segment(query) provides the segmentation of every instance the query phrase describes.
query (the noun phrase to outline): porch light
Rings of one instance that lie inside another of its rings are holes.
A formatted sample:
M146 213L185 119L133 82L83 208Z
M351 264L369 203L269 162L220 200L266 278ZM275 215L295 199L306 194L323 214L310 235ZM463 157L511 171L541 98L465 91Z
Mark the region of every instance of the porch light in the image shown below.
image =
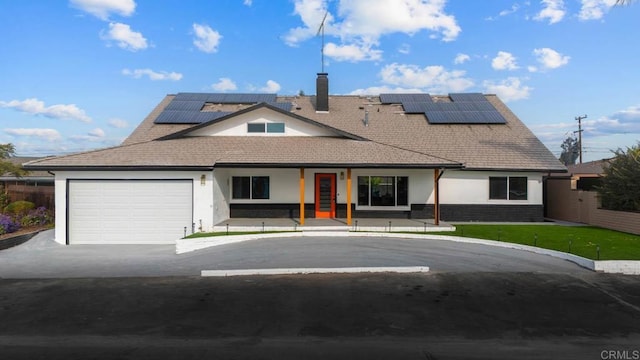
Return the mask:
M201 185L204 186L206 183L206 175L204 174L202 174L200 178Z
M342 170L340 173L340 180L344 180L344 173Z

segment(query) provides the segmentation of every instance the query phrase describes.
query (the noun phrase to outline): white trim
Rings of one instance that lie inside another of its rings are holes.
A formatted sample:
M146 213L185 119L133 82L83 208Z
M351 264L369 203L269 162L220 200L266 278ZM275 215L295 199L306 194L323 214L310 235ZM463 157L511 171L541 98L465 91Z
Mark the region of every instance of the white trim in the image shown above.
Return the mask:
M391 273L424 273L429 272L429 267L425 266L412 266L408 267L359 267L337 268L283 268L261 269L249 269L227 270L201 270L201 276L206 277L248 276L251 275L278 275L301 274L355 273L382 273L386 272Z

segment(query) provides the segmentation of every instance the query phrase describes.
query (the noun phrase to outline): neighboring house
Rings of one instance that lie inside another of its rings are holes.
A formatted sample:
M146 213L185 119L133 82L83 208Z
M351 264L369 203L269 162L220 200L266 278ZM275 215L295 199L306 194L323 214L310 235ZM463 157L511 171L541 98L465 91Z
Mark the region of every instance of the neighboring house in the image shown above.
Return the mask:
M566 169L533 134L495 95L455 94L436 96L425 94L382 94L378 96L329 96L327 74L322 73L317 75L317 96L278 96L274 94L229 94L183 93L166 96L120 146L31 162L25 168L32 170L46 170L55 173L56 191L56 241L63 243L171 243L183 235L184 228L206 231L229 218L295 218L303 227L306 218L344 218L348 224L355 218L409 218L454 221L543 221L543 177L550 172L562 172Z
M546 217L557 220L574 222L589 223L591 210L582 203L586 201L587 194L583 192L593 192L593 196L594 200L596 196L596 191L595 187L599 185L604 174L604 167L608 164L608 159L604 159L580 164L567 165L568 172L563 174L559 173L551 174L545 179L545 200Z
M12 174L4 174L0 175L0 189L7 198L7 202L12 202L22 200L33 202L37 206L43 206L49 209L54 209L54 178L53 174L43 170L30 171L23 176L17 177ZM18 165L21 165L27 162L42 159L37 157L12 157L6 160Z

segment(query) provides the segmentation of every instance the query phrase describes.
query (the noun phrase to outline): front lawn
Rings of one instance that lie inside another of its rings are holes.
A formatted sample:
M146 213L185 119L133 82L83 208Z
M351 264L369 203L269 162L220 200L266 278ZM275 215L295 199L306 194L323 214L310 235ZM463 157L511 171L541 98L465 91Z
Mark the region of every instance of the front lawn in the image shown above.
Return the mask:
M596 227L586 226L538 225L492 225L458 224L455 232L444 232L439 234L501 241L528 245L570 253L598 261L598 245L600 249L599 260L640 260L640 236Z

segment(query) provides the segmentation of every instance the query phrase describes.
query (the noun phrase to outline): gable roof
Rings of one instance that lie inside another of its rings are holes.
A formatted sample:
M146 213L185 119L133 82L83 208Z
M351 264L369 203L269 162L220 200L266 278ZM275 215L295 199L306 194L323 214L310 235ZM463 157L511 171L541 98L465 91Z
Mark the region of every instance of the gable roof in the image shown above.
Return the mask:
M78 154L32 162L25 166L30 169L93 168L128 169L139 168L211 168L215 166L301 166L412 167L452 167L476 170L530 171L541 172L563 172L567 170L522 122L494 95L472 94L476 97L481 96L505 119L504 123L463 124L459 123L429 123L425 115L407 112L402 104L384 103L376 96L329 96L329 112L316 112L314 96L278 96L278 102L288 102L292 104L290 111L265 103L249 106L233 113L199 124L159 124L154 122L173 100L176 95L167 95L120 146ZM336 137L240 136L206 136L202 137L186 136L192 131L264 108L327 130ZM425 95L434 103L452 103L451 97Z
M263 102L238 111L193 126L159 138L157 140L166 140L179 138L185 136L194 131L200 129L225 121L231 118L255 111L262 108L266 108L306 123L322 128L339 137L343 137L355 140L367 140L364 138L359 136L310 119L280 108L268 103Z

